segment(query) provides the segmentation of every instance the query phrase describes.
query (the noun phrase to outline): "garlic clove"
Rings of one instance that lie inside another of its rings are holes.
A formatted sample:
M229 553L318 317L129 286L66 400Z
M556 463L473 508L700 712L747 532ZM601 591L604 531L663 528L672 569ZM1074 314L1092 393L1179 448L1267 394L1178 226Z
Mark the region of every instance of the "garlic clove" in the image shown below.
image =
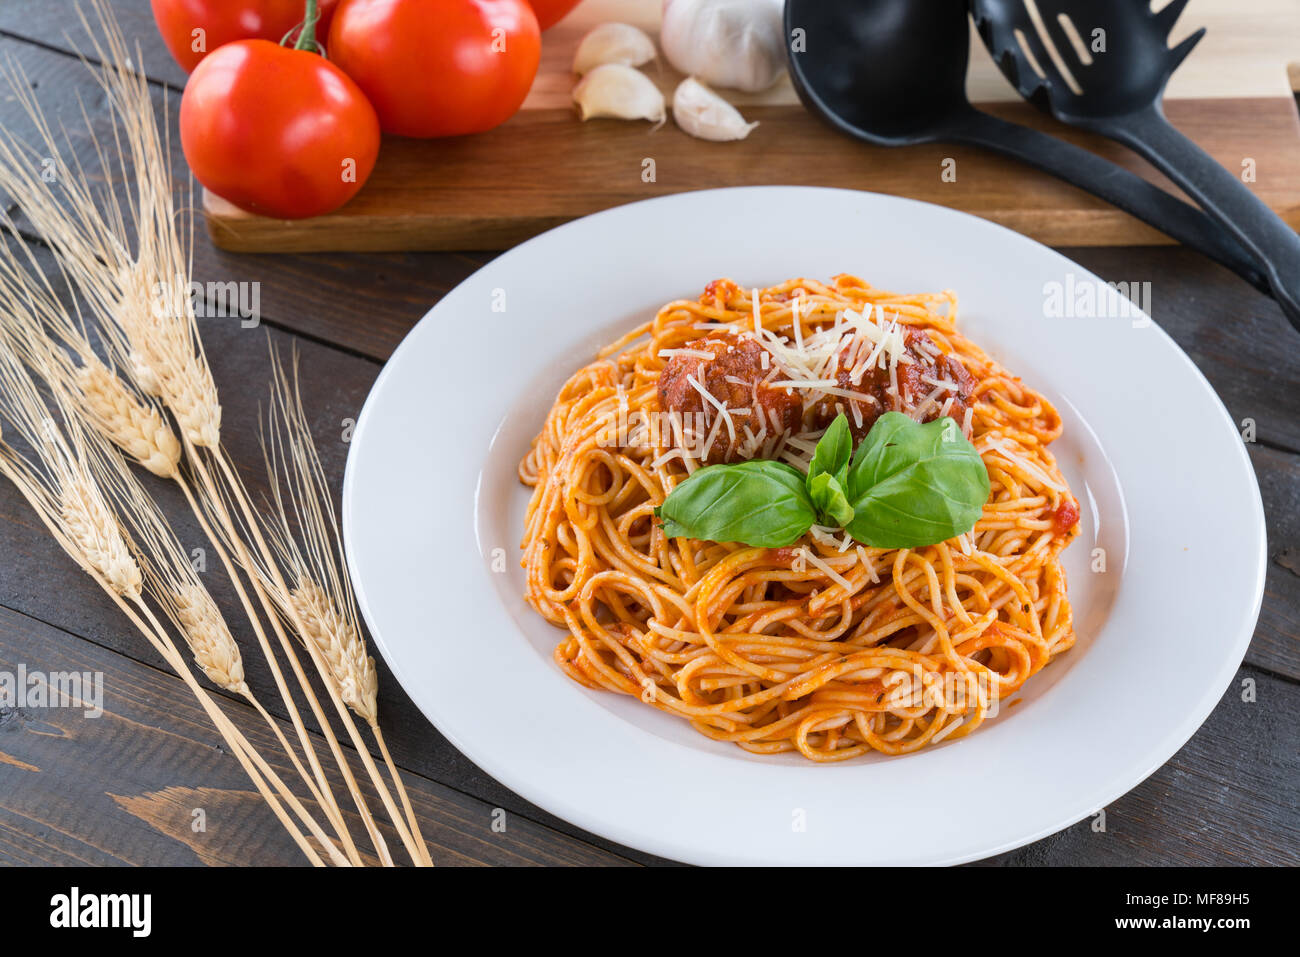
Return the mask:
M697 77L712 86L755 92L771 87L786 71L786 58L782 0L665 0L660 36L660 45L668 61L683 74Z
M637 67L656 58L654 42L640 29L625 23L610 22L598 25L586 34L580 42L573 61L572 72L581 76L598 66L613 63Z
M691 76L681 82L674 93L672 104L673 117L678 126L691 136L710 141L731 141L744 139L759 123L746 123L742 115L730 104L715 92Z
M666 118L666 106L664 96L649 78L634 68L620 64L603 64L592 69L574 88L573 97L580 110L582 120L603 117L633 120L642 119L663 123Z

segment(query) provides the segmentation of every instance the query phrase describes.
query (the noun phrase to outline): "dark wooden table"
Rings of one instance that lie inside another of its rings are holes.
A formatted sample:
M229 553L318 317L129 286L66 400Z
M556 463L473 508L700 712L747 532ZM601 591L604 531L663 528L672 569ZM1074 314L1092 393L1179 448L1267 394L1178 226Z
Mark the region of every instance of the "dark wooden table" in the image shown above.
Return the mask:
M991 864L1193 864L1300 863L1300 820L1296 808L1300 686L1300 343L1274 304L1210 262L1179 248L1070 248L1063 252L1109 281L1151 281L1153 318L1185 349L1222 397L1235 421L1254 420L1256 438L1249 446L1268 515L1269 567L1262 616L1243 666L1206 724L1165 766L1106 810L1104 831L1088 819L1039 842L987 861ZM14 864L301 864L301 856L262 804L186 689L44 533L14 489L0 484L0 668L103 672L106 712L95 720L69 709L0 709L0 862ZM307 406L326 467L337 491L347 454L346 426L357 414L386 357L430 306L488 259L490 254L232 255L196 237L194 279L261 283L261 329L244 329L235 319L204 319L202 330L224 403L228 446L255 484L261 461L252 424L267 381L266 338L301 346ZM381 662L380 716L386 735L403 770L437 864L623 864L664 862L589 834L534 807L475 767L424 720ZM72 48L83 45L68 2L5 0L0 5L0 54L22 64L45 109L70 127L73 150L86 151L78 98L95 119L103 104ZM118 0L114 5L129 37L139 40L161 114L165 95L174 108L185 76L166 54L154 29L147 0ZM169 487L156 488L187 544L203 541ZM249 683L264 702L276 701L265 665L248 655ZM237 700L228 706L258 744L266 735ZM23 126L13 103L0 94L0 124ZM232 608L229 590L212 582L217 601ZM206 830L192 829L194 808L205 810ZM172 159L178 178L188 176L178 146ZM1190 582L1210 602L1214 582ZM500 809L505 810L506 830L493 830Z

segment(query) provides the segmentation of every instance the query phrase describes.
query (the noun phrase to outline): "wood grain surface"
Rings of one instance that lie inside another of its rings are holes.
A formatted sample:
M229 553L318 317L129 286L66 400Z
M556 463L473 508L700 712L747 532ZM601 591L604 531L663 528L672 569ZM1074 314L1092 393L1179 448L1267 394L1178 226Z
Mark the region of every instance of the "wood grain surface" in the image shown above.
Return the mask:
M892 149L868 145L842 135L797 106L757 106L745 112L759 127L742 143L707 143L689 136L670 123L655 131L649 124L603 119L581 123L569 109L526 110L489 133L437 141L385 137L374 172L357 197L333 213L304 220L280 220L249 214L205 190L202 200L214 244L233 251L283 252L504 249L569 220L628 202L686 191L727 186L812 185L874 191L921 200L974 213L1048 244L1109 245L1169 243L1162 233L1062 180L979 149L939 143ZM1170 120L1227 167L1239 170L1247 157L1255 162L1254 193L1292 223L1300 226L1300 123L1292 98L1175 100L1166 105ZM1174 192L1173 187L1144 161L1113 142L1064 127L1023 103L990 104L990 112L1086 147ZM647 163L653 163L653 181L646 181Z
M1093 818L986 864L1300 863L1300 825L1295 806L1300 675L1300 349L1276 306L1215 265L1179 248L1066 248L1065 253L1109 281L1151 281L1153 317L1193 359L1222 397L1235 421L1254 420L1257 440L1250 447L1269 521L1269 570L1263 612L1245 663L1207 723L1164 767L1107 809L1104 832ZM13 489L0 484L0 670L92 670L104 674L105 715L91 720L74 709L0 709L0 863L301 864L301 856L281 833L184 688L42 531ZM256 493L263 481L253 424L267 388L267 339L302 350L305 400L328 475L337 493L347 455L346 433L384 359L427 308L488 258L470 253L403 253L247 255L222 251L198 235L194 277L199 281L260 282L262 325L250 330L231 318L202 320L202 330L226 410L229 449ZM438 864L653 864L659 860L588 834L528 803L474 766L425 721L380 661L380 722L407 780ZM8 0L0 6L0 54L24 65L45 106L66 118L78 155L89 145L75 134L79 97L96 117L96 93L69 49L67 4ZM119 0L118 15L138 34L160 106L180 78L160 50L145 0ZM204 545L168 486L155 489L187 545ZM248 654L249 683L263 701L274 701L266 666ZM222 701L251 736L266 735L239 701ZM218 601L231 608L229 587L213 562L206 578ZM0 94L0 124L17 129L22 121ZM206 810L207 833L191 830L195 808ZM495 808L506 814L505 833L490 830ZM176 149L172 166L183 175L185 162Z
M894 149L863 144L832 130L800 107L788 77L761 94L726 93L758 126L744 142L708 143L691 138L670 122L656 130L646 123L609 120L578 121L571 101L573 52L586 30L609 19L633 23L655 37L660 20L660 0L588 0L544 37L542 65L522 111L504 125L486 134L437 141L385 137L376 169L359 195L334 214L290 222L249 214L205 190L202 200L214 244L235 251L281 252L505 249L562 222L628 202L682 191L741 185L815 185L884 192L968 211L1052 245L1124 245L1169 243L1163 234L1064 181L973 148L942 143ZM1252 163L1254 193L1294 225L1300 225L1300 122L1287 85L1288 58L1300 55L1277 34L1299 19L1289 8L1270 0L1243 17L1223 3L1202 5L1196 23L1207 23L1211 38L1179 69L1165 104L1171 122L1234 172ZM1000 74L972 31L968 96L994 114L1081 145L1177 194L1167 180L1134 154L1099 136L1078 133L1024 104ZM669 101L681 75L662 59L644 69Z

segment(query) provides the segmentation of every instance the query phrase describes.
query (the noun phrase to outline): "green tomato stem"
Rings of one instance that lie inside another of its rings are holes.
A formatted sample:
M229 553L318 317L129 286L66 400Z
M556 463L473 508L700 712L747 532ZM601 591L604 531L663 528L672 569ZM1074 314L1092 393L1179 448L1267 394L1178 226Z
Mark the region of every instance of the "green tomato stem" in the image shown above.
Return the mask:
M318 0L305 0L305 12L304 19L301 25L298 38L293 49L316 53L320 53L320 48L316 40L316 25L319 19Z

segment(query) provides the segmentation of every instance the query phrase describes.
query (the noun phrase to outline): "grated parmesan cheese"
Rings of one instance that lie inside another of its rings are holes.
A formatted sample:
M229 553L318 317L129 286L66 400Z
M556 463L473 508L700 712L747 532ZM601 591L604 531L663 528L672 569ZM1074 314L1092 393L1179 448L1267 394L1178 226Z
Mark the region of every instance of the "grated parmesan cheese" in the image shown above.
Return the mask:
M807 562L812 565L848 592L852 592L852 586L850 582L836 571L829 565L805 546L801 546L798 551Z
M856 550L860 563L867 568L872 583L879 583L880 579L872 561L865 547L858 545Z
M712 360L717 358L715 353L704 350L685 348L679 348L675 349L663 349L658 352L658 356L662 358L673 358L679 356Z
M735 428L730 413L725 404L720 402L691 375L687 375L687 381L707 402L716 408L721 418L725 420L730 439L734 443L736 437Z

